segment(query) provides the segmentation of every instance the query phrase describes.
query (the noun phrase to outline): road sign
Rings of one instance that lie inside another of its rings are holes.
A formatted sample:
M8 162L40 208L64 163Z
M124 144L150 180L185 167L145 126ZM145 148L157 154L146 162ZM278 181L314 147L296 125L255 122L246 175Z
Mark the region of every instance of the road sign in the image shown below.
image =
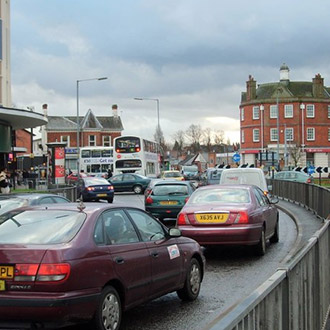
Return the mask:
M315 167L313 166L309 166L307 169L307 173L310 175L314 173L315 173Z
M232 160L237 163L238 162L239 162L241 158L239 154L237 153L236 153L232 156Z

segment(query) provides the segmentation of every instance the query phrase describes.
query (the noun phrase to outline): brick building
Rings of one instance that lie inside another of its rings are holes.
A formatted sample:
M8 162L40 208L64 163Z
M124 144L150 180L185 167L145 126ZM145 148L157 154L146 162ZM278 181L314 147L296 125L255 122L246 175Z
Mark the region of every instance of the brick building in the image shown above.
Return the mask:
M113 146L113 139L118 136L120 136L123 129L121 119L118 115L118 109L117 105L112 105L112 116L96 116L90 108L85 116L79 117L80 126L79 131L80 132L79 137L80 147L95 146ZM48 124L41 129L42 144L41 144L40 148L45 151L47 150L46 143L65 142L66 146L65 150L66 152L65 167L73 170L77 170L77 117L73 116L64 117L60 116L47 116L47 106L46 103L43 107L44 113L48 120Z
M240 153L242 157L242 163L246 163L258 165L271 165L273 156L275 166L282 168L286 166L307 166L311 165L326 167L330 165L330 87L324 86L324 79L317 73L311 82L290 81L288 65L283 64L280 69L280 82L258 84L251 75L246 83L246 91L242 92L240 108L240 120L241 146Z

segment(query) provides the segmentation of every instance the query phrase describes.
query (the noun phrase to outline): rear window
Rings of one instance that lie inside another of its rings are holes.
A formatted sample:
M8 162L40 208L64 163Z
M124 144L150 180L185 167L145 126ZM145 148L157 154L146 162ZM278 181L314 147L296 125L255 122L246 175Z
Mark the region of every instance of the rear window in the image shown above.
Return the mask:
M181 177L181 176L180 172L165 172L164 175L164 177L168 178Z
M21 212L14 211L6 213L0 216L0 244L56 244L68 242L75 236L81 227L86 217L85 213L80 213L73 211L51 210L42 210L29 210Z
M95 178L87 178L86 177L85 182L87 186L96 185L109 185L109 183L106 179L102 178L97 178L93 177Z
M261 181L260 174L257 172L247 172L245 173L227 173L222 175L221 179L221 183L232 184L242 184L255 185L261 188L262 189L264 189L263 184Z
M250 203L250 196L248 190L244 189L236 190L238 189L211 189L209 190L196 190L193 194L188 201L188 204L203 204L214 203L218 204L235 203Z
M0 215L5 213L6 212L29 204L27 200L19 198L11 198L9 199L4 199L0 200Z
M174 185L156 185L153 190L152 195L156 196L173 195L187 195L188 193L188 187L184 185L178 185L172 184Z

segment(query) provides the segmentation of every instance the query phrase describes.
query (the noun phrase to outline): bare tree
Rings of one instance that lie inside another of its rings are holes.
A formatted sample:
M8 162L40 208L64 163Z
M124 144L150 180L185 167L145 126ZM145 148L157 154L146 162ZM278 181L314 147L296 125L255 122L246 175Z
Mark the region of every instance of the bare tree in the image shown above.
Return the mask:
M183 152L183 149L185 141L185 135L184 131L180 130L173 135L173 136L175 140L175 148L178 153L179 156L181 156Z
M300 147L296 146L298 145L289 144L288 147L288 152L290 156L290 159L292 159L295 167L297 166L302 156Z
M224 143L224 131L222 130L217 130L214 134L214 142L216 145L220 145Z
M210 152L212 148L212 140L211 142L212 134L212 130L210 128L206 128L203 133L203 143L207 148L208 152Z
M193 124L189 126L189 127L186 131L186 135L189 140L190 140L192 149L194 152L198 152L200 149L200 143L202 135L202 129L200 125L195 125Z

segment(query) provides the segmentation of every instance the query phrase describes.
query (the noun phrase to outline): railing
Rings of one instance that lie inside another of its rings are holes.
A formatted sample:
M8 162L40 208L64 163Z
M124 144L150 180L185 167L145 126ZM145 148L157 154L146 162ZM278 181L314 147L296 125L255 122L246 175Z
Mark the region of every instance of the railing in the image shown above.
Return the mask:
M204 329L221 330L265 330L313 330L324 329L326 320L329 316L330 296L330 236L329 221L325 221L323 227L311 237L307 244L294 258L290 263L280 268L263 284L248 297L225 315L215 320ZM318 186L293 182L274 180L272 193L297 203L311 210L320 217L330 219L330 190Z
M48 188L44 189L43 191L56 194L63 196L67 198L72 202L76 201L77 199L77 191L76 186L73 186L49 185Z

